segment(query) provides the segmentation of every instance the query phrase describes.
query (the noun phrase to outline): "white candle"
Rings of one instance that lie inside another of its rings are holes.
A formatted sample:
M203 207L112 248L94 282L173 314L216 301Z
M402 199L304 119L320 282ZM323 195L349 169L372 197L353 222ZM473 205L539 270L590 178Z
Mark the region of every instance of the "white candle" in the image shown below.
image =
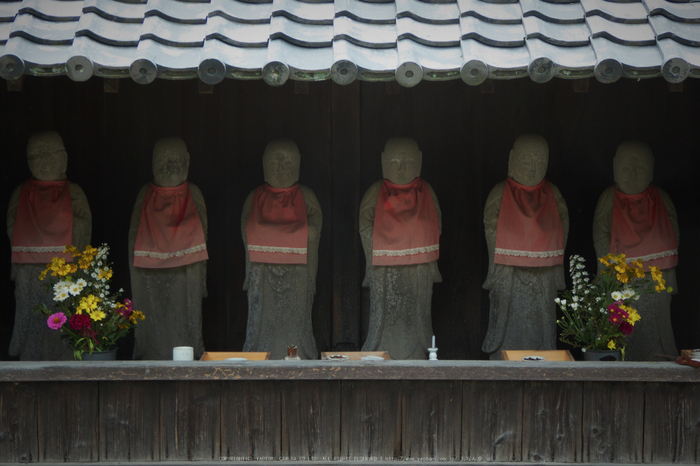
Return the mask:
M432 339L432 346L430 347L435 348L435 337L433 334Z
M173 361L193 361L193 347L186 346L173 347Z

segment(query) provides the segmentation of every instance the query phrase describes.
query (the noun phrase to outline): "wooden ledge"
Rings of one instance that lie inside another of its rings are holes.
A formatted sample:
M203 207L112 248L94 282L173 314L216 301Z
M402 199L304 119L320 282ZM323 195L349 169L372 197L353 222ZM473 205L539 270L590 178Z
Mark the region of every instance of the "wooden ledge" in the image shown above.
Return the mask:
M506 381L575 381L638 382L700 382L700 369L680 365L673 362L590 362L458 361L395 361L373 362L349 361L253 361L241 363L225 363L221 361L202 361L184 362L162 361L132 361L86 362L71 361L67 362L0 362L0 382L55 381L115 381L232 380L429 380Z

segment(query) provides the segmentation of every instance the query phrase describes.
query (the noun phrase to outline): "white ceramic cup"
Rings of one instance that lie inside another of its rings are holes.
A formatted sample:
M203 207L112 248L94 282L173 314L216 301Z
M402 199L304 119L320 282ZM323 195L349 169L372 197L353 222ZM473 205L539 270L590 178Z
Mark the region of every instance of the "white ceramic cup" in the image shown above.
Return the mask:
M692 349L690 352L691 354L691 358L700 358L700 348L696 349Z
M173 361L193 361L194 357L193 347L187 346L179 346L173 348Z

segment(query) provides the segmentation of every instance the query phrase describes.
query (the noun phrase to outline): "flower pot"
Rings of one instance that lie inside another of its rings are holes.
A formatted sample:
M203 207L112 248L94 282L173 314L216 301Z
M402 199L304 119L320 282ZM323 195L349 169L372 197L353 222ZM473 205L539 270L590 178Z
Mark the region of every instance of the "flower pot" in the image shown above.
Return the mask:
M82 361L97 361L116 360L117 350L116 348L110 350L104 351L93 351L92 354L85 352L82 355Z
M584 361L622 361L622 353L620 349L614 350L595 350L587 349L584 353Z

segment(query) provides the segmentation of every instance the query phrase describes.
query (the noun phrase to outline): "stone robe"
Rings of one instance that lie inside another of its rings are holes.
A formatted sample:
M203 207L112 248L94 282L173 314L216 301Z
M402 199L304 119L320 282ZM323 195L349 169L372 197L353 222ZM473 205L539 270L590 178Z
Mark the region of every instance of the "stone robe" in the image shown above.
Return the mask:
M501 350L556 350L557 333L555 300L558 291L565 288L564 266L560 265L543 267L522 267L494 264L494 255L496 239L496 231L505 181L494 186L487 199L484 214L484 221L489 257L489 268L487 278L483 287L489 291L490 306L488 331L481 350L490 355L490 359L501 359ZM555 185L549 183L553 190L564 233L565 243L569 228L568 210L559 190Z
M678 356L678 352L675 341L672 327L670 310L672 294L676 294L678 290L676 275L676 267L662 270L666 286L673 288L673 293L667 293L664 289L661 293L643 294L633 305L639 312L641 320L636 323L625 350L625 359L631 361L660 361L665 359L656 355ZM594 216L593 229L593 238L597 257L603 257L610 252L610 247L615 189L612 185L602 193L599 199ZM667 212L677 240L679 236L679 230L676 209L669 195L657 186ZM598 262L598 270L602 270L602 265Z
M366 259L366 272L363 286L370 288L370 316L368 334L361 351L388 351L392 359L427 359L433 333L432 329L431 306L433 284L443 281L435 261L421 264L389 266L373 266L373 231L378 195L384 181L380 180L371 185L363 197L360 208L360 234ZM437 198L432 188L426 182L435 206L441 231L441 212Z
M147 183L141 190L136 200L132 216L129 237L129 261L131 277L132 297L135 309L144 313L146 319L139 322L135 329L135 338L134 359L153 360L172 360L172 347L179 346L192 346L194 350L194 358L199 360L204 350L202 327L202 299L207 296L206 277L207 261L201 261L182 266L166 268L142 268L133 266L134 256L134 249L144 198L151 183ZM208 230L206 207L203 195L196 185L188 183L191 194L201 221L206 239Z
M297 355L303 359L318 359L318 353L312 327L312 309L316 286L316 278L318 266L318 249L322 224L322 214L320 205L314 193L308 187L300 186L306 207L308 225L307 264L280 264L251 262L247 250L248 245L245 227L251 211L254 189L244 202L241 224L243 242L246 249L246 274L243 289L247 290L248 302L248 316L245 343L242 351L260 351L271 352L271 359L283 359L287 354L287 346L294 345L298 346Z
M46 315L34 311L35 307L43 303L54 309L53 293L46 290L48 281L39 281L38 276L45 268L45 264L28 264L12 263L11 268L11 278L15 283L15 298L16 306L13 333L9 349L9 354L22 360L74 360L70 345L60 339L61 332L48 328ZM69 187L73 217L72 243L82 251L90 243L92 230L91 213L86 195L78 185L71 183ZM7 221L9 237L11 241L22 186L20 185L13 193L9 203Z

